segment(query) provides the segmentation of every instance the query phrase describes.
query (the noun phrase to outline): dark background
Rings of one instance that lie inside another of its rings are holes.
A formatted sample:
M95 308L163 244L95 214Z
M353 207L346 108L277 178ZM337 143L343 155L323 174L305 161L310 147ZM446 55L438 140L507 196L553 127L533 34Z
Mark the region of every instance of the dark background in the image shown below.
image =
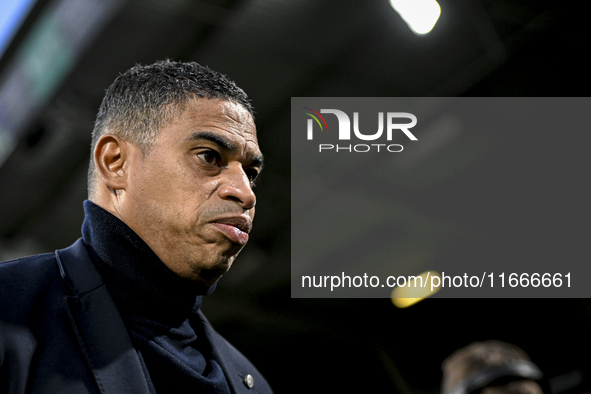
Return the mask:
M0 260L66 247L79 237L92 125L104 91L117 75L137 63L150 63L165 58L196 61L228 75L251 96L255 108L259 140L268 164L256 190L259 204L252 240L203 308L215 327L254 362L277 392L372 392L437 393L441 379L440 363L449 353L476 340L499 339L520 345L550 378L579 371L582 376L589 374L591 310L587 300L522 299L468 300L427 299L407 309L396 309L388 299L314 300L290 299L290 98L345 96L588 96L589 77L587 53L589 42L581 4L544 1L440 1L442 16L432 32L422 37L413 34L385 0L339 1L123 0L78 55L46 102L30 110L26 124L12 132L18 143L0 166ZM528 146L524 139L510 151L494 145L473 154L470 160L461 161L452 146L421 163L422 181L406 187L402 198L409 206L422 208L421 214L452 224L466 221L483 232L492 224L496 234L515 231L511 218L500 222L498 212L487 206L450 206L442 202L474 184L474 193L484 193L479 175L529 160L519 148ZM15 63L29 33L58 0L39 0L0 62L0 78L14 78ZM536 158L552 157L552 149L572 151L573 165L587 167L585 132L582 128L579 139L561 138L560 129L552 138L537 142ZM588 241L588 212L570 207L558 223L578 242ZM588 196L585 178L567 178L556 175L549 187L560 188L580 201ZM535 229L533 218L545 217L542 206L520 220L521 232ZM572 256L565 249L564 258L581 258L581 264L589 264L588 256ZM441 174L441 163L448 163L446 177L438 178L428 174ZM496 186L508 188L520 179L507 179ZM453 245L442 259L460 256ZM530 169L537 177L552 166ZM583 381L575 392L591 387ZM15 96L17 106L28 105Z

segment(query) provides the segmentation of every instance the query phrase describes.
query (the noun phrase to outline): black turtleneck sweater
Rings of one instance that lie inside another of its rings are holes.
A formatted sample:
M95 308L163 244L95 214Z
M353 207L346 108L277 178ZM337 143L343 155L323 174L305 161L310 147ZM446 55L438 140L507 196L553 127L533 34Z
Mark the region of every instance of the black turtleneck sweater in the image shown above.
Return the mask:
M177 394L202 392L220 394L230 394L230 389L221 368L211 355L211 346L203 334L201 320L197 314L203 295L213 292L213 287L205 291L192 282L178 276L166 267L142 239L118 218L90 201L84 201L85 218L82 228L83 240L89 251L91 258L118 308L145 370L151 390L157 394L173 393Z

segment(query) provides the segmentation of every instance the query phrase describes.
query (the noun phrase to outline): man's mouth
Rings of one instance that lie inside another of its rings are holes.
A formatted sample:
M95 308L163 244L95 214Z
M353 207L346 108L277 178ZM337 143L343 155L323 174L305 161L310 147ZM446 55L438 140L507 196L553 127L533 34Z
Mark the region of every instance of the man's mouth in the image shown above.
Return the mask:
M249 237L248 233L252 230L252 221L250 218L243 216L235 216L233 217L223 218L217 219L210 223L217 227L228 239L229 239L233 242L242 245L247 244Z

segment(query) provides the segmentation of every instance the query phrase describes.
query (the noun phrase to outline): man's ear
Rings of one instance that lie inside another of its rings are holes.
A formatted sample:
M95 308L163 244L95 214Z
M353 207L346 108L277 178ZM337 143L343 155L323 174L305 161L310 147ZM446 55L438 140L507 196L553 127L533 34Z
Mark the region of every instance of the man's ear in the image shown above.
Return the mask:
M129 158L131 146L127 141L113 134L105 134L99 138L94 150L94 161L97 172L102 180L110 189L115 190L125 189L128 181L128 166L126 162Z

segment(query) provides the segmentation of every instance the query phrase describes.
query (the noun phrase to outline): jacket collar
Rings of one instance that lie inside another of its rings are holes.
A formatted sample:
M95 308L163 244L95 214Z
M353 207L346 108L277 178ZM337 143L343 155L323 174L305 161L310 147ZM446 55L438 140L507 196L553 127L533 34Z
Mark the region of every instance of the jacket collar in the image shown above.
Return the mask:
M72 246L55 252L60 273L69 293L66 299L68 316L86 360L93 374L100 392L104 394L119 394L123 392L134 394L149 394L150 392L138 355L132 344L126 328L113 300L91 260L83 241L79 239ZM203 323L205 334L213 349L213 356L223 369L232 393L251 392L244 383L249 371L245 371L242 365L235 360L237 351L215 332L200 310L198 313Z
M150 394L147 382L137 354L132 344L124 324L113 301L91 261L83 242L81 238L75 243L66 249L56 251L56 256L61 276L66 284L70 294L66 299L68 316L86 360L91 369L100 392L106 394L114 394L123 392L137 394Z

